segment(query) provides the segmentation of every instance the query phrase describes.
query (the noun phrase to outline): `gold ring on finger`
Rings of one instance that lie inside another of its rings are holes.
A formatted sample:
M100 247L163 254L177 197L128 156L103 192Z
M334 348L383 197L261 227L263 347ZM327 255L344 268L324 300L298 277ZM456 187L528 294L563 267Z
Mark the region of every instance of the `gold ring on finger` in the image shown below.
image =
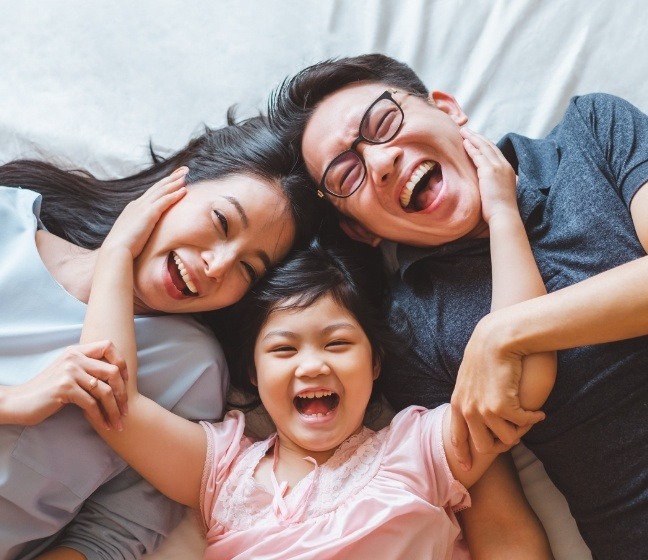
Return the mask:
M96 377L92 377L90 382L89 391L91 391L96 388L98 384L98 380Z

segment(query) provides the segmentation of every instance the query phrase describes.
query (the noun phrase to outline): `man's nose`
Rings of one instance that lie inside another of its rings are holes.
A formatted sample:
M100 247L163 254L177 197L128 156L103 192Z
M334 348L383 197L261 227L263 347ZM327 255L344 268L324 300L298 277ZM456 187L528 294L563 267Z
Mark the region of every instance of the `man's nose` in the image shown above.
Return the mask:
M375 145L369 144L364 144L362 153L367 167L367 173L374 185L385 185L393 175L402 156L402 151L399 147L382 144Z

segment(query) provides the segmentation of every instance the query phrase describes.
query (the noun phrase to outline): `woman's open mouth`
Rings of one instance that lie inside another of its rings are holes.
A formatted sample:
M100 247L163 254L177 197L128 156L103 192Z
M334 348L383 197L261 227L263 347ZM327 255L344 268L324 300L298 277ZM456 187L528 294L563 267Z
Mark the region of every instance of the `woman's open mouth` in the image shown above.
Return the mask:
M302 415L311 418L322 417L327 416L333 412L337 407L340 399L338 394L332 391L320 390L322 391L305 391L299 394L293 399L294 405L298 412Z
M441 169L438 163L433 161L426 161L419 165L403 189L400 194L400 205L408 212L416 212L424 209L430 206L436 198L442 183Z
M193 297L198 296L198 292L187 271L181 260L175 252L171 251L169 254L167 261L167 268L172 282L176 289L184 295Z

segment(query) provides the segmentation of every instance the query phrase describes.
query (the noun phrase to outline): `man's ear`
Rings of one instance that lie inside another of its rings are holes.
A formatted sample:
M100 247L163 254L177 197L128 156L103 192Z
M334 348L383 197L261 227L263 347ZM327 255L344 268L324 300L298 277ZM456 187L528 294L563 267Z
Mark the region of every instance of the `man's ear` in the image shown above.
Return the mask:
M340 214L338 217L340 227L348 237L354 240L368 244L373 247L377 247L382 240L383 239L372 233L363 226L353 219Z
M468 122L468 118L454 97L450 94L439 91L433 91L429 93L429 98L433 105L450 116L459 126L463 126Z

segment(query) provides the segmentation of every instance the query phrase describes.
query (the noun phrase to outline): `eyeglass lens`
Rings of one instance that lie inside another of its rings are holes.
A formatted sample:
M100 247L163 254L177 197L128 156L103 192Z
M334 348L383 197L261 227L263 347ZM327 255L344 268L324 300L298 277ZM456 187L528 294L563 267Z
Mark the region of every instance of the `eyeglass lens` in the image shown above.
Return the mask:
M397 133L402 123L403 117L402 111L395 101L390 98L382 98L375 102L364 115L360 127L360 139L373 144L385 143L391 140ZM366 176L366 167L359 153L352 149L339 154L331 163L326 173L324 187L333 194L344 197L351 195L359 188Z

